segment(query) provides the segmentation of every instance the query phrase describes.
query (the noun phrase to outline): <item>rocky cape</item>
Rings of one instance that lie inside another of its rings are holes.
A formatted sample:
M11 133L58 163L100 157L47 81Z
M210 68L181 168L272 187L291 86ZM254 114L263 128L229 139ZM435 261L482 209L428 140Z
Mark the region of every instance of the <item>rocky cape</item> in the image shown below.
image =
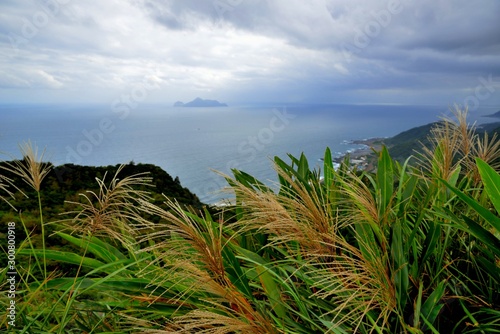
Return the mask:
M416 152L421 152L423 146L430 148L432 145L429 139L432 135L432 129L442 123L439 121L409 129L400 133L393 137L385 138L374 138L363 140L353 140L352 143L366 146L349 154L351 159L360 160L366 165L363 169L372 171L376 168L377 156L374 152L379 152L383 145L387 147L392 158L402 163ZM495 122L491 123L487 123L476 126L476 134L483 136L487 134L490 138L494 138L500 134L500 122ZM500 111L490 116L491 117L500 117ZM345 157L344 155L335 161L341 162ZM415 162L414 158L411 162Z
M198 97L197 98L187 103L184 103L180 101L175 102L173 106L176 107L228 107L227 103L222 103L216 100L203 99Z

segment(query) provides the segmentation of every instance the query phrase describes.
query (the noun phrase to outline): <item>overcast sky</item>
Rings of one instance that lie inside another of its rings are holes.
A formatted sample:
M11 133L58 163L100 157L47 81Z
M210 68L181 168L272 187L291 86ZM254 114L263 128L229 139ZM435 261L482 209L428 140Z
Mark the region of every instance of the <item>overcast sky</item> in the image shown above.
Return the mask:
M491 105L500 104L500 1L492 0L176 0L0 0L0 102L88 102L109 103L123 94L133 94L142 101L172 103L177 100L186 102L198 96L235 104L256 102L387 103L429 104L478 103Z

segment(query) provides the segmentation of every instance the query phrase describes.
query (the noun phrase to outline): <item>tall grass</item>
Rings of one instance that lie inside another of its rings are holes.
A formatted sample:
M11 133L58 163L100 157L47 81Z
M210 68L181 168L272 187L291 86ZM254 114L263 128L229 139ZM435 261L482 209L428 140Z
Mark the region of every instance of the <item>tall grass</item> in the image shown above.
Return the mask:
M40 192L41 188L41 183L50 170L50 165L43 162L44 151L39 155L37 146L28 141L20 145L20 151L23 157L23 160L14 160L1 167L3 169L17 176L36 192L38 201L39 221L42 233L42 259L40 260L36 257L36 262L39 268L43 267L43 277L47 279L47 274L45 250L45 240L46 236L45 229L46 225L43 219L43 211ZM23 221L23 226L27 236L26 226ZM31 241L30 244L32 246Z
M142 187L151 183L147 175L135 175L120 179L119 172L110 179L96 179L100 191L83 193L71 220L54 223L56 235L80 250L72 252L34 247L30 237L19 247L18 256L32 256L38 262L54 261L74 266L76 274L72 276L59 271L45 272L41 280L31 262L20 267L18 332L31 333L57 332L194 333L498 333L500 324L500 176L496 171L500 145L494 138L478 135L466 122L466 111L456 109L457 122L446 118L432 132L429 147L403 164L392 161L387 147L379 151L376 173L352 170L347 161L334 170L330 149L326 150L322 170L312 170L305 156L274 159L278 182L277 191L243 171L234 170L232 176L224 176L237 202L213 216L208 209L198 213L166 198L164 207L156 206ZM38 192L45 170L39 159L32 159L34 168L17 170L31 184L39 177ZM0 302L5 305L9 300L1 294ZM145 218L156 216L154 225ZM7 323L4 316L0 324L5 329Z

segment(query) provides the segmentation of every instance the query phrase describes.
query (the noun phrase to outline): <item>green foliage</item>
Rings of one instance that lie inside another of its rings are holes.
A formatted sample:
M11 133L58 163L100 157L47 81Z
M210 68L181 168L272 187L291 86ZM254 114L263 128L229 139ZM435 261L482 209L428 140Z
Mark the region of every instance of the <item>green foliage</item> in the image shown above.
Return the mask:
M408 159L400 163L392 159L388 149L384 147L378 153L375 173L354 171L347 160L335 171L330 150L326 148L322 170L314 170L304 155L274 160L279 188L275 191L249 174L238 170L226 178L235 195L236 203L217 212L203 207L174 181L154 166L130 165L108 170L115 177L109 180L104 169L89 169L73 165L63 176L67 182L56 183L52 172L47 174L39 194L44 216L55 206L54 215L65 208L74 212L68 223L49 224L53 237L40 237L41 209L21 196L5 197L17 206L24 203L29 210L23 214L24 242L20 242L16 255L19 260L18 302L16 331L24 333L112 332L201 333L498 333L500 308L500 176L491 165L473 155L481 151L470 145L481 139L463 127L448 124L435 130L416 167ZM150 171L157 188L174 190L166 196L150 195L145 170ZM84 197L75 196L96 174L99 180ZM1 211L1 219L16 220L12 213ZM8 306L7 294L0 294L0 304ZM65 247L53 247L52 238L57 238ZM7 329L7 318L2 314L0 326ZM72 200L73 204L56 204L63 198ZM73 228L71 234L61 229L69 223ZM499 153L490 145L492 161ZM5 281L6 270L0 272L0 280ZM178 201L171 194L185 196ZM53 192L56 199L45 199Z
M40 190L40 205L43 211L45 222L55 222L72 217L67 212L80 209L75 203L79 201L81 194L99 191L99 186L96 182L96 178L103 178L106 174L114 175L121 166L95 167L68 164L55 167L49 164L50 169L43 181L43 185ZM6 224L11 221L19 221L18 215L11 206L20 209L26 228L31 234L32 241L37 247L42 246L41 235L41 225L39 221L40 208L36 191L23 182L22 177L14 173L6 167L13 162L0 162L0 169L19 189L8 202L0 202L0 233L6 233ZM174 198L181 204L200 209L203 205L195 194L184 188L168 174L159 167L148 164L137 164L131 163L122 167L120 171L120 177L125 177L133 175L146 173L153 181L151 186L138 186L134 189L151 192L152 201L159 206L163 205L163 194L170 198ZM57 228L52 224L45 224L47 237L45 241L47 247L62 248L73 252L73 247L67 246L67 242L57 237ZM18 240L26 239L27 235L22 229L16 231ZM5 268L6 258L3 251L0 255L0 266ZM7 240L3 237L0 241L0 247L5 248ZM152 221L157 222L157 217L149 217Z

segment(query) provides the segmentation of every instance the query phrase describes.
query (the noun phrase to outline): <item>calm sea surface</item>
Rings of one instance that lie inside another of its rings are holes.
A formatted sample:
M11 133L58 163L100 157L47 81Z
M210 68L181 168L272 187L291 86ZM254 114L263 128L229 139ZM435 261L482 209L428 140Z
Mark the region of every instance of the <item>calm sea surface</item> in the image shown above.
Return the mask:
M449 114L447 106L328 105L324 106L275 105L254 107L202 108L177 108L161 106L142 105L134 109L113 109L109 106L0 106L0 159L19 158L18 143L29 140L46 149L45 157L56 165L71 163L96 166L133 162L152 163L160 166L174 177L178 175L182 184L197 194L201 200L210 203L216 202L225 196L217 192L226 182L211 170L229 173L231 168L241 169L268 183L275 182L276 176L270 160L276 155L286 159L288 153L295 155L304 152L312 165L317 164L327 146L339 155L360 147L348 142L357 139L393 136L410 128L436 121L443 115ZM497 112L494 108L485 107L471 113L471 120L476 120L479 124L493 121L480 116Z

